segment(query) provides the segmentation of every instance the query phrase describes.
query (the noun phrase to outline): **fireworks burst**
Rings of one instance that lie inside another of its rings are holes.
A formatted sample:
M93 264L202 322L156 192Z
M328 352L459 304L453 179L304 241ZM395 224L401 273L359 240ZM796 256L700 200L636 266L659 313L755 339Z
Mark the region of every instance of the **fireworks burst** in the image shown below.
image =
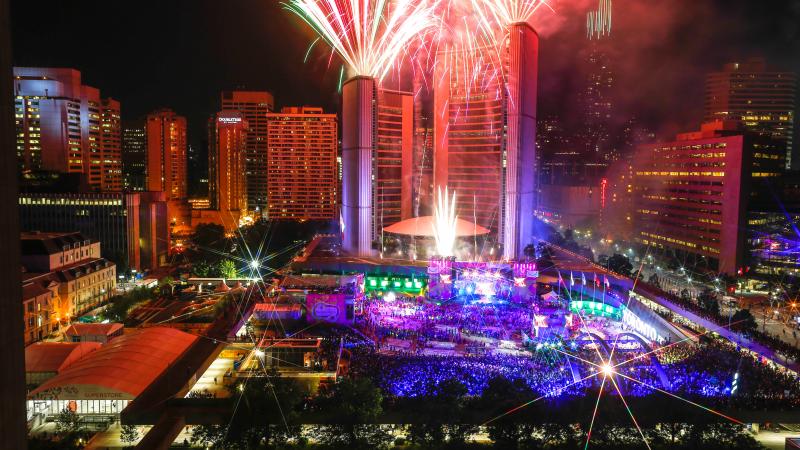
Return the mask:
M474 10L483 29L488 33L492 34L493 30L501 29L512 24L522 22L528 22L537 10L543 6L552 9L546 0L471 0Z
M396 0L390 3L386 0L290 0L283 4L284 8L298 15L343 59L353 76L368 76L381 80L414 40L421 40L434 28L435 22L434 10L437 4L428 0Z
M445 257L453 256L453 251L456 238L457 216L455 211L456 199L456 194L454 191L451 198L449 194L446 186L443 194L440 186L437 193L437 200L434 217L434 231L438 255Z

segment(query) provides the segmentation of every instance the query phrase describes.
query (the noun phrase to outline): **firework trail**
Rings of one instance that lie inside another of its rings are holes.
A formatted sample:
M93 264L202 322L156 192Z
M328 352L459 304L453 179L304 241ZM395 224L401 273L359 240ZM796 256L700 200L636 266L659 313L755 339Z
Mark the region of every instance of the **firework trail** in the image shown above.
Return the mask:
M611 33L612 15L612 0L599 0L598 10L587 12L587 37L590 39L598 39Z
M446 257L453 256L453 251L456 238L457 217L456 212L456 194L454 191L451 197L446 186L443 193L441 186L438 191L437 202L435 210L434 232L438 255Z
M436 20L434 13L436 6L436 0L321 0L290 0L282 4L284 8L298 15L342 58L350 70L350 76L367 76L381 80L408 49L411 42L417 40L421 42L435 28Z

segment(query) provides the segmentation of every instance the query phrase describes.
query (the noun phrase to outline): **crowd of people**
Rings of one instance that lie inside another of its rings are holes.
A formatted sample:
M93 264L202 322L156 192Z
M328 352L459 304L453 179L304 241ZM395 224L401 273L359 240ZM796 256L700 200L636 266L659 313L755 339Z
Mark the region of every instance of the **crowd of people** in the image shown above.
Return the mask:
M661 290L656 287L644 283L640 283L639 288L649 291L663 297L689 311L724 328L728 328L730 322L730 318L721 314L717 311L705 309L698 303L688 298ZM796 361L800 361L800 349L788 343L781 339L755 329L751 329L742 332L745 337L761 344L779 353L785 357ZM737 327L733 327L735 332Z
M578 393L577 387L572 385L574 381L568 367L563 361L559 362L533 358L504 355L464 356L431 356L404 354L398 355L388 355L371 351L366 348L361 348L354 352L351 372L353 376L369 377L386 392L393 396L412 397L436 393L438 386L447 380L457 380L464 385L469 395L480 395L491 379L500 376L512 380L521 380L539 395L555 397L569 391L574 394Z
M583 395L587 389L598 388L603 377L601 368L608 350L587 341L563 342L562 350L545 349L520 356L493 352L469 352L447 355L431 355L418 351L379 352L380 343L388 337L413 340L423 346L429 341L462 342L473 336L495 339L507 339L517 331L530 329L530 313L514 305L492 306L451 304L439 305L400 299L393 302L367 300L359 326L377 345L367 344L360 333L352 346L351 376L370 378L390 396L412 397L434 393L441 383L453 379L460 381L471 395L480 395L491 379L499 376L524 382L538 395L551 397ZM800 381L794 375L775 367L726 341L710 340L699 343L689 342L666 346L654 354L660 364L655 364L650 355L643 355L641 348L616 348L614 358L616 384L624 395L640 396L655 395L660 390L666 390L680 396L701 400L710 405L734 405L747 408L757 408L768 403L772 407L800 407ZM737 373L737 387L733 390L733 377ZM602 325L596 320L588 320L594 326ZM611 389L609 395L616 395L616 389Z
M531 310L515 305L505 305L499 308L492 305L452 303L440 304L421 302L414 299L399 298L392 302L372 298L365 300L361 326L379 340L388 337L403 339L419 339L425 341L442 341L462 343L467 336L481 337L500 340L521 340L520 332L531 330Z

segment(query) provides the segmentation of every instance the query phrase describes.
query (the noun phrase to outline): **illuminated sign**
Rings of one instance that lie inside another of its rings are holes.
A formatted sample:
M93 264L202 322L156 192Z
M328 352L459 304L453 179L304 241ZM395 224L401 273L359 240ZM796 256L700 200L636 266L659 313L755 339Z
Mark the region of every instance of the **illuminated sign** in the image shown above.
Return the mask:
M654 327L641 320L641 319L629 310L625 309L623 312L623 322L645 338L651 341L658 341L658 336Z
M217 122L229 124L239 123L242 121L241 117L219 117Z

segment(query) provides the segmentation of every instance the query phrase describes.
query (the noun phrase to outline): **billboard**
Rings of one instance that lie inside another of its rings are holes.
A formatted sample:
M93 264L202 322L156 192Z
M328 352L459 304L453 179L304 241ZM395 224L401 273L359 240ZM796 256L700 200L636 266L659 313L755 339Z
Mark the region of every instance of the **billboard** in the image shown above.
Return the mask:
M319 294L313 293L306 296L307 319L309 323L322 322L345 324L352 324L353 321L352 302L348 305L347 299L345 294Z

